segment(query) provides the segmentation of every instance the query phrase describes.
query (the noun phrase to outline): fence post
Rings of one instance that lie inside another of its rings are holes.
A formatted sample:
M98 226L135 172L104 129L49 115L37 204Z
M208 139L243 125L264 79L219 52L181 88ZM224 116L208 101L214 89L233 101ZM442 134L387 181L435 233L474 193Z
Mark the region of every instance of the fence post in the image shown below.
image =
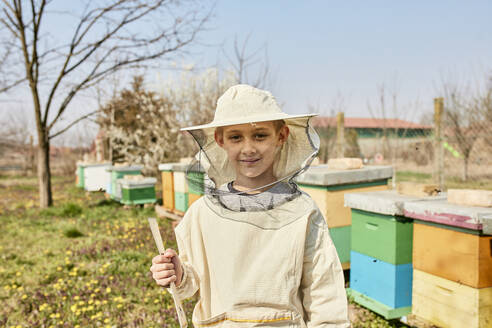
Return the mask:
M344 156L344 146L345 142L344 137L344 113L340 111L337 115L337 127L336 148L336 157L339 158L343 158Z
M433 181L438 185L440 190L444 190L444 152L442 134L442 126L443 104L444 100L441 96L441 98L435 98L434 101L434 153L435 155L434 160Z

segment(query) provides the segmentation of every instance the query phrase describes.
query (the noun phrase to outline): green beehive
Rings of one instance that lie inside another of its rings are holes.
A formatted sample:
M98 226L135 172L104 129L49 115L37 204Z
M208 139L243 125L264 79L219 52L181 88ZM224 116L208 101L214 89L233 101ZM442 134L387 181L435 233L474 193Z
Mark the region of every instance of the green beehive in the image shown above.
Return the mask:
M120 186L121 190L121 196L120 203L127 205L133 205L151 203L155 203L156 201L155 185L157 180L154 178L145 178L140 180L136 180L120 179L117 181Z
M84 188L84 167L82 163L77 163L77 169L76 174L77 172L76 186L82 188Z
M190 193L197 195L203 195L204 193L204 173L202 172L191 171L187 173L188 191Z
M332 240L338 253L339 259L342 265L343 269L348 269L349 265L345 264L350 262L350 254L351 248L350 244L351 236L351 226L344 226L342 227L330 228L329 231Z
M188 193L179 192L175 192L175 209L179 211L185 213L188 208Z
M381 260L395 265L408 263L412 263L412 252L413 220L400 216L387 215L352 209L352 236L351 240L352 250Z
M121 193L120 184L117 183L117 180L122 178L126 175L137 175L141 174L141 171L143 167L139 165L133 166L113 166L111 169L111 198L116 200L120 200L122 196Z

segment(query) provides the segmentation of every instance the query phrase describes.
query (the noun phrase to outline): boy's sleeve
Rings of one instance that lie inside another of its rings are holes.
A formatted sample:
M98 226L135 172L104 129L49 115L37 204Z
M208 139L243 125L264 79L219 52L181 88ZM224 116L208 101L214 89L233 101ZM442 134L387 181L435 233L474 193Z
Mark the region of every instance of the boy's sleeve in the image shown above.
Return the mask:
M349 327L347 298L344 283L344 278L343 271L336 250L329 234L328 227L322 215L319 211L315 211L310 218L309 226L307 232L304 255L303 270L301 281L301 294L304 311L304 317L307 327Z
M178 232L178 228L176 228L176 237L178 248L178 255L180 259L182 265L183 271L183 277L181 282L179 286L176 286L177 297L181 300L192 297L196 292L199 288L200 283L199 276L192 266L191 262L191 246L190 239L187 233L182 240ZM171 292L170 287L167 291Z

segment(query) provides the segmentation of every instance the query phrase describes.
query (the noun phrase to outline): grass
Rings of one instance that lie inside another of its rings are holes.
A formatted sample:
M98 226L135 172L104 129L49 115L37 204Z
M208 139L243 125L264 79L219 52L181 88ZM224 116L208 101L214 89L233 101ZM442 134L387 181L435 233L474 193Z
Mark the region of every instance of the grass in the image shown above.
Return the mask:
M492 177L484 177L480 179L471 179L467 181L462 181L462 178L450 176L445 178L445 183L446 189L450 189L454 188L459 189L479 189L492 190ZM418 172L412 171L396 171L396 181L408 181L420 183L433 183L432 174Z
M134 208L126 211L119 203L106 200L101 193L87 193L76 187L71 177L56 177L53 187L55 206L42 210L36 208L37 200L36 179L16 177L17 184L10 182L0 189L0 223L2 227L0 240L0 327L179 327L173 301L167 291L156 286L149 272L152 257L156 255L156 250L146 218L155 215L153 208ZM354 315L353 327L405 327L401 322L389 321L351 302L350 309ZM159 225L167 247L177 248L171 222L161 218ZM191 315L197 299L183 302L191 328ZM27 182L32 188L25 188Z
M155 214L152 208L126 210L119 204L105 200L101 193L88 194L74 187L72 179L59 179L54 186L55 207L43 210L36 209L37 193L21 184L0 189L0 198L10 200L0 203L0 222L2 229L0 242L0 326L7 327L179 327L172 299L166 290L155 285L149 271L152 257L156 255L156 250L146 218ZM177 248L170 221L160 220L160 227L168 247ZM184 301L185 310L190 318L196 299Z

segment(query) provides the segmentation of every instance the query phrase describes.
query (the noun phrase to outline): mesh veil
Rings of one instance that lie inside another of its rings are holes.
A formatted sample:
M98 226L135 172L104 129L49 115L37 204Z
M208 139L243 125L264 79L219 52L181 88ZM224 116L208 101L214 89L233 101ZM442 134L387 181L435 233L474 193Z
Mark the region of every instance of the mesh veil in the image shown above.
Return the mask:
M197 143L200 149L187 169L187 179L189 190L205 194L208 200L218 205L234 211L256 211L275 208L279 205L300 195L298 188L294 181L295 177L307 169L319 151L320 138L310 124L310 117L299 117L290 119L283 119L290 131L287 139L276 154L274 162L274 171L275 181L267 185L245 191L235 190L230 183L235 180L235 171L233 165L229 162L226 151L217 144L214 137L215 128L204 128L189 131ZM233 208L229 204L238 202L242 203L237 208ZM253 193L262 188L269 188L264 193Z

